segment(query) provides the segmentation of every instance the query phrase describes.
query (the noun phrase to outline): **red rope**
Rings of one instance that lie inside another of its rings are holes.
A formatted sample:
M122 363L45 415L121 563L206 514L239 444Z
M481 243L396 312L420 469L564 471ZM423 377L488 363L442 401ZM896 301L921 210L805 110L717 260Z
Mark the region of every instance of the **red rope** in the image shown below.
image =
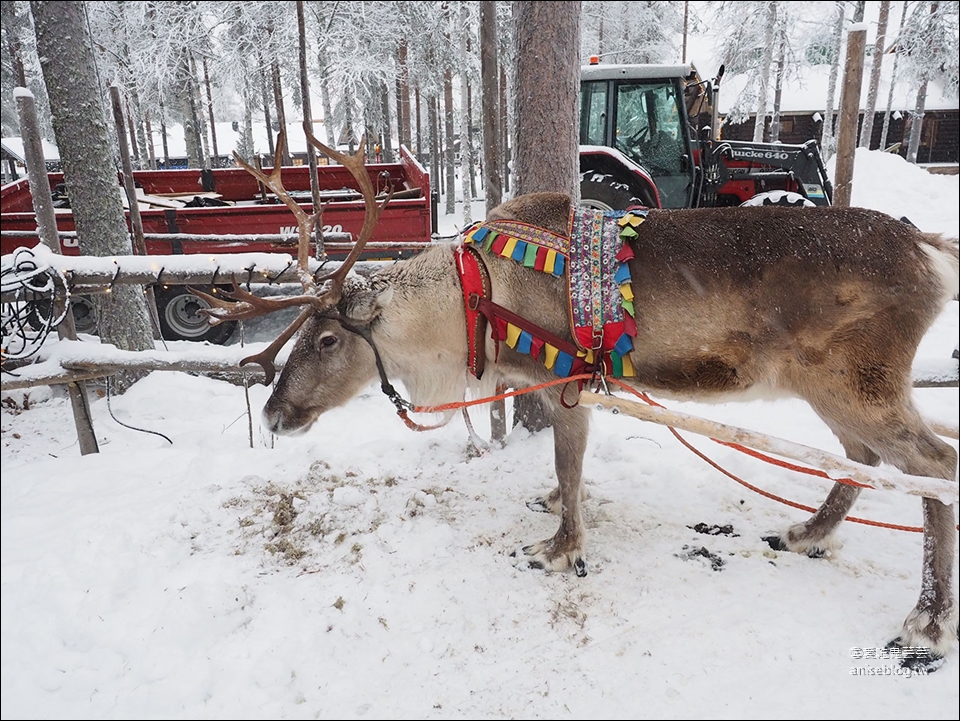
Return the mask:
M832 478L821 470L808 468L774 458L760 452L735 443L727 442L711 438L716 443L727 446L772 465L838 482L863 488L874 488L867 484L861 483L849 478ZM758 488L725 469L702 453L686 440L673 427L668 427L672 434L688 449L720 472L747 488L765 497L791 507L814 513L816 509L781 497ZM866 525L910 532L923 532L923 527L906 526L870 520L848 515L845 520ZM652 406L664 408L646 395L615 379L607 379Z
M484 398L435 406L420 406L413 409L416 413L433 413L480 405L528 393L555 385L587 380L594 378L593 374L581 374L546 382L541 384ZM775 458L736 443L727 442L711 438L714 442L734 449L764 462L797 472L863 488L874 488L867 484L861 483L849 478L833 478L822 470L808 468ZM733 480L760 495L788 506L814 514L817 509L781 497L754 486L722 467L692 445L674 427L667 427L680 443L711 466ZM851 516L847 516L844 520L870 526L910 532L923 532L923 528L882 522ZM652 406L664 408L645 394L612 377L605 378ZM403 416L405 423L414 430L425 430L438 427L417 427L407 418Z

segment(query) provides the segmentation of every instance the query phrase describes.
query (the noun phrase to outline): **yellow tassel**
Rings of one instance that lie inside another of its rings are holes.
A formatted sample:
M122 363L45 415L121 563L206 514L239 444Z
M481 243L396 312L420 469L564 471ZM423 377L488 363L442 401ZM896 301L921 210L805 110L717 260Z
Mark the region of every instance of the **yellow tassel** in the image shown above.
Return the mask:
M549 369L553 369L559 352L559 349L549 344L544 344L545 356L545 366Z
M521 331L520 327L507 323L507 333L506 342L509 347L514 348L516 347Z

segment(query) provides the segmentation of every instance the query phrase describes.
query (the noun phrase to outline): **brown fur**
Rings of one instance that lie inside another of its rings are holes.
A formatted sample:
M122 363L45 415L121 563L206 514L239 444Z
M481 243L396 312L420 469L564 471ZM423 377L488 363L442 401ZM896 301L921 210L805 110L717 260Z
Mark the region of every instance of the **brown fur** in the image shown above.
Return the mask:
M733 394L763 397L788 395L805 399L836 434L850 459L870 465L885 461L908 473L954 480L957 453L931 431L912 403L911 366L918 344L949 298L957 294L957 246L878 212L854 208L751 208L652 211L638 230L631 267L637 324L632 360L638 388L677 398L707 400ZM345 288L337 317L317 316L305 326L263 414L267 426L279 433L303 432L324 410L345 402L377 377L371 345L343 327L343 322L368 327L390 377L402 381L415 405L461 401L467 385L465 315L451 247L437 247ZM586 571L584 530L581 517L582 463L587 441L588 410L563 408L556 386L541 393L554 430L557 488L531 506L560 514L560 526L555 536L524 548L519 561L537 569ZM953 509L937 501L924 499L925 537L921 594L895 642L905 646L923 646L942 657L957 637L957 611L950 591L955 542ZM565 280L526 270L512 260L487 256L495 301L558 336L572 340ZM811 519L788 529L777 541L783 548L814 555L830 548L832 534L857 498L858 489L838 484ZM491 212L490 219L515 219L566 234L570 208L567 196L546 193L517 197ZM494 344L487 338L487 381L523 387L554 378L541 363L501 345L496 363Z

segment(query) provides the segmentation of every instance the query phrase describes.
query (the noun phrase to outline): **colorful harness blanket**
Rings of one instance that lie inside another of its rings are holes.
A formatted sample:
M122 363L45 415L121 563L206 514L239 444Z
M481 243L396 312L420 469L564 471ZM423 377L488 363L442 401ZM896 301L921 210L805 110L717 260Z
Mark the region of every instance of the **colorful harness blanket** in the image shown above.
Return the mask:
M550 273L557 277L567 274L572 329L577 348L576 354L569 353L536 336L536 332L505 321L502 336L510 347L539 359L541 349L543 363L557 375L563 377L585 371L599 371L617 377L634 376L628 355L633 347L632 338L636 336L633 299L628 262L634 255L626 240L637 235L636 229L645 219L646 211L619 212L577 208L571 212L569 234L561 236L539 227L515 221L491 221L474 224L463 235L465 243L513 260L533 270Z

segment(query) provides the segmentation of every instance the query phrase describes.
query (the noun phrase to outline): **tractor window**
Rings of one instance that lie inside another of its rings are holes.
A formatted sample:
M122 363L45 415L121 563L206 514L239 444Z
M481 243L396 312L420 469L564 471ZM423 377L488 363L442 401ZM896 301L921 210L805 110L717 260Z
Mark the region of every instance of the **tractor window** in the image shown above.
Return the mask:
M586 145L594 145L601 146L606 145L607 91L608 84L604 81L597 82L586 82L582 84L581 93L581 118L580 143Z
M682 156L686 153L676 90L673 84L633 85L624 83L618 86L617 108L616 147L642 165L655 175L682 173Z

